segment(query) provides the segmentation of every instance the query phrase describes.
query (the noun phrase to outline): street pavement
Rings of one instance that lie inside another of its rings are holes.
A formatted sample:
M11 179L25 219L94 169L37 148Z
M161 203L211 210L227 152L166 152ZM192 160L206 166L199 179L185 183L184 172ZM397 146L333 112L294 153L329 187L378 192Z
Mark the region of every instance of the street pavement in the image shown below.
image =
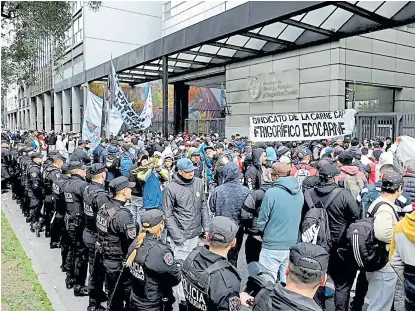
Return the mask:
M65 274L60 270L61 260L60 249L49 249L49 243L50 239L45 239L43 231L38 239L35 234L30 231L29 224L27 224L22 214L19 206L11 197L11 191L7 193L1 194L2 208L19 241L32 263L33 268L38 277L39 281L51 302L52 306L55 311L77 311L86 310L88 305L88 297L75 297L72 290L66 289L65 280ZM403 303L403 287L401 282L398 282L395 297L395 310L398 311L404 310ZM238 262L238 270L240 271L243 281L244 285L247 278L247 266L244 256L240 256ZM327 311L335 311L332 298L327 301L326 308ZM245 254L245 240L240 252L241 254ZM333 285L329 279L328 287L333 289ZM353 290L351 295L354 296ZM365 305L364 310L368 307Z

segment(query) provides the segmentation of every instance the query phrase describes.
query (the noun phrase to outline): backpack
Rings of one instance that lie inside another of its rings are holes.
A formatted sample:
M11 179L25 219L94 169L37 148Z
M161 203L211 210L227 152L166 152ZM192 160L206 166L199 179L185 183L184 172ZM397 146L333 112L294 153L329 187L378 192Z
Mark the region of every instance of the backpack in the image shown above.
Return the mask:
M117 157L116 155L112 154L108 154L106 158L105 159L105 164L107 168L111 168L114 167Z
M298 168L294 176L295 177L300 188L302 191L302 187L305 179L310 176L310 173L308 169L304 166L299 165L294 167Z
M305 242L319 245L329 252L331 247L331 237L328 216L326 209L333 201L337 195L341 192L342 188L335 188L329 195L324 205L320 200L316 205L312 200L311 192L316 190L312 189L304 193L305 200L310 209L305 215L301 230L301 241Z
M346 173L343 180L343 187L351 192L355 200L358 196L363 188L364 188L364 184L362 180L357 174L353 175L350 175Z
M130 175L130 170L133 165L133 162L130 156L127 152L124 152L120 157L120 171L123 177L124 176L129 177Z
M369 272L378 271L386 265L388 261L389 252L386 248L386 243L380 241L375 237L374 228L374 218L380 206L385 204L391 207L398 222L399 220L398 216L393 206L383 200L375 205L371 213L368 213L368 217L356 221L349 226L346 235L347 243L345 251L347 258L346 260L350 260L354 262L359 269Z

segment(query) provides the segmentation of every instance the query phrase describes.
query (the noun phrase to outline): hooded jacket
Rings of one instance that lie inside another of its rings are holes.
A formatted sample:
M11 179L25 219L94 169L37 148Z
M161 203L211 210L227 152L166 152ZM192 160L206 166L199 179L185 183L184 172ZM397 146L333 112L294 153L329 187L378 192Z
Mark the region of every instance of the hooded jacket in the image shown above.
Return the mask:
M328 216L331 239L333 243L332 247L335 248L336 246L346 241L344 239L348 226L359 218L359 209L357 204L349 190L342 189L326 209ZM324 205L330 194L338 185L333 182L327 183L323 183L319 182L313 189L309 189L313 203L316 204L320 201ZM311 209L304 201L303 215L302 219L304 219L305 214Z
M166 227L169 235L176 245L181 245L187 240L198 236L203 232L208 232L209 228L209 213L205 201L205 197L202 180L195 177L190 181L186 182L176 175L173 175L172 181L165 187L163 195L163 211L165 218Z
M277 250L288 250L298 241L298 231L301 218L301 212L304 202L304 198L296 179L290 176L288 177L281 177L276 181L272 183L271 187L265 193L261 206L258 219L258 229L263 232L263 240L262 247L266 249Z
M272 165L273 163L277 161L277 155L275 149L271 147L267 147L266 149L266 153L268 165Z
M259 292L255 299L255 303L253 307L253 311L265 311L269 310L282 311L320 311L322 310L318 304L311 298L306 297L295 292L289 290L285 288L279 284L275 286L268 286Z
M244 184L248 187L250 191L256 190L260 188L262 183L262 153L266 151L265 150L261 148L255 148L252 152L251 164L248 167L245 173Z
M147 209L156 208L160 208L162 205L162 198L161 183L165 182L168 178L168 172L164 169L160 169L158 172L154 167L154 163L149 163L144 166L140 166L137 171L137 178L143 185L143 207Z
M366 184L367 186L367 180L365 174L361 172L357 166L348 165L344 165L339 168L340 170L340 175L336 176L335 182L339 184L339 186L343 187L343 181L346 175L350 175L352 176L356 175L361 178L365 186Z
M415 211L415 173L413 173L407 172L403 177L404 182L403 189L410 197L412 201L413 208Z
M404 218L395 225L394 235L390 249L390 260L391 264L398 276L404 283L404 289L406 297L410 301L415 302L415 211L410 214L407 214Z
M248 188L240 184L240 176L241 174L238 167L235 163L231 162L226 164L220 174L222 175L223 180L223 184L215 188L209 200L209 207L211 211L216 216L223 216L231 218L239 225L241 218L241 210L247 197L249 194Z

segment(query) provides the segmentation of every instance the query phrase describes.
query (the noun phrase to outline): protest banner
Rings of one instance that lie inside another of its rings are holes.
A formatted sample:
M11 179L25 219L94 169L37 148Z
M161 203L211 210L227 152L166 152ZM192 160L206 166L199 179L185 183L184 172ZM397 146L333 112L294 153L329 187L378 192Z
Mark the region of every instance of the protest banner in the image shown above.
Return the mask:
M120 83L116 75L115 68L111 62L110 87L114 89L110 91L114 93L113 99L112 106L115 107L120 114L122 119L126 124L135 129L145 129L151 125L151 118L153 117L152 108L152 102L147 104L148 100L147 99L146 104L141 114L137 114L133 108L131 103L129 103L120 85ZM145 120L150 117L150 122ZM151 91L149 92L150 96L151 96ZM148 110L151 109L151 111Z
M103 99L89 91L88 90L87 103L86 108L84 112L84 119L82 133L82 139L91 141L91 149L93 149L99 144L102 137L101 134L101 130ZM117 110L113 107L109 114L108 118L110 119L108 131L112 134L117 135L123 123L121 116Z
M355 124L355 115L356 111L352 109L326 112L313 112L293 114L280 114L250 117L250 140L254 142L281 141L293 141L321 139L347 135L352 134Z

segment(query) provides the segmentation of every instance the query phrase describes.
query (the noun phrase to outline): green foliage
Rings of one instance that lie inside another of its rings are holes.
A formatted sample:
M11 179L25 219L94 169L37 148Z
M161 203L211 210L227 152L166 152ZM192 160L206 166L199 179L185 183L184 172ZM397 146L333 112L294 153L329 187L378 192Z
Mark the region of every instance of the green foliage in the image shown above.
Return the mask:
M60 59L64 56L65 48L65 32L70 26L72 16L71 11L71 3L68 1L54 1L50 2L42 1L1 1L1 12L2 20L1 24L2 34L2 46L1 50L2 62L2 67L1 71L2 79L2 93L11 83L22 82L29 86L35 81L36 59L46 55L51 56L52 65L56 67ZM90 1L86 3L93 11L98 10L102 1ZM51 44L51 50L44 50L44 46L38 44L46 40L50 40Z

